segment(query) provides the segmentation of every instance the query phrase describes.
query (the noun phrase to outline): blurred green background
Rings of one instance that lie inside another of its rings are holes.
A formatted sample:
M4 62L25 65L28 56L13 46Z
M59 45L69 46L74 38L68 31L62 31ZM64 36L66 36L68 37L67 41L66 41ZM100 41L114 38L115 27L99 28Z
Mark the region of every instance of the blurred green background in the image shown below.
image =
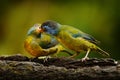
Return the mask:
M41 23L45 21L46 20L53 20L57 21L62 24L65 24L73 26L93 36L98 40L102 42L101 43L99 46L110 54L112 58L119 59L120 55L119 51L120 49L119 43L120 39L120 0L0 0L0 55L5 55L18 54L18 53L29 56L27 52L24 50L23 43L25 39L27 31L31 27L36 23ZM101 55L91 52L90 56L97 57L102 57ZM80 58L82 55L81 53Z

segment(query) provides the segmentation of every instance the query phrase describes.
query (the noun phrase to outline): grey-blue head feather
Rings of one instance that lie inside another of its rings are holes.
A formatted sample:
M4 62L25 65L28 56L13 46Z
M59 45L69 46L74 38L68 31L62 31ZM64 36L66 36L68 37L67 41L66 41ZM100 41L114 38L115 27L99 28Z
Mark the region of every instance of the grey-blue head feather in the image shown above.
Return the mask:
M57 34L59 31L60 24L54 21L49 20L49 21L44 22L41 26L41 29L45 32L52 35L57 35Z

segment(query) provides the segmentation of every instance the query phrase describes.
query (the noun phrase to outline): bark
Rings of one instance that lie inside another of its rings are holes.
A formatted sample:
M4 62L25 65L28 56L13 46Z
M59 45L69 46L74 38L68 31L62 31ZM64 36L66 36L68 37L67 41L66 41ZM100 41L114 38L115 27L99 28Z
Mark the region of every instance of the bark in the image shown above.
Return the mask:
M0 58L0 80L120 80L120 65L119 61L115 61L115 60L110 58L106 58L102 59L94 58L84 61L83 61L80 59L61 58L48 58L46 61L45 59L29 58L24 56L18 55L13 55L15 56L10 56L6 57L2 56Z

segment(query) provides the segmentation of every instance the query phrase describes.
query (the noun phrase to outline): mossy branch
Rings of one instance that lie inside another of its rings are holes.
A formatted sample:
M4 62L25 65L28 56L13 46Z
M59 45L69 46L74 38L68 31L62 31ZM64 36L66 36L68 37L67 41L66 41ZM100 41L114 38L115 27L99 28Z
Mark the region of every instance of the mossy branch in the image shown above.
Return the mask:
M34 59L19 55L14 55L16 56L10 56L6 57L2 56L0 58L0 80L120 80L120 66L119 62L109 58L105 59L98 59L96 58L87 60L83 62L79 59L60 58L50 58L46 61L43 59Z

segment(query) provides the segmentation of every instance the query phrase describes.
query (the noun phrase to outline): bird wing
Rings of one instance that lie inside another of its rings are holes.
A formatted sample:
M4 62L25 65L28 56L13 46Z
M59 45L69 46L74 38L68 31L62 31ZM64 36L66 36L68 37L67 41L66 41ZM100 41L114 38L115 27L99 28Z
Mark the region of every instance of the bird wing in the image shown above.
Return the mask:
M54 38L52 38L50 43L48 44L48 48L52 47L58 44L59 42Z
M90 35L85 33L76 33L72 34L72 37L76 38L79 37L85 38L84 39L89 41L90 42L91 42L95 44L99 44L100 42Z
M82 37L87 40L95 44L99 44L101 42L95 39L95 38L88 34L83 34L83 36Z
M54 46L58 44L58 42L55 38L51 36L46 34L42 34L40 40L39 44L43 49L47 49Z
M100 42L90 35L83 32L78 29L77 29L73 27L69 27L71 26L67 27L67 32L72 35L73 38L76 38L81 37L90 42L95 44L99 44Z

